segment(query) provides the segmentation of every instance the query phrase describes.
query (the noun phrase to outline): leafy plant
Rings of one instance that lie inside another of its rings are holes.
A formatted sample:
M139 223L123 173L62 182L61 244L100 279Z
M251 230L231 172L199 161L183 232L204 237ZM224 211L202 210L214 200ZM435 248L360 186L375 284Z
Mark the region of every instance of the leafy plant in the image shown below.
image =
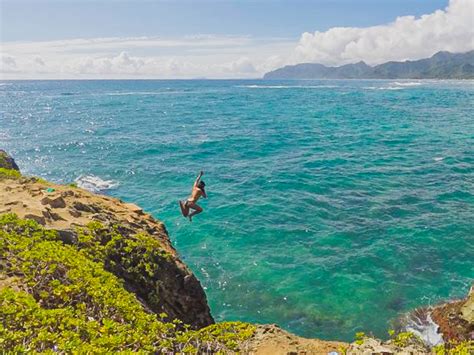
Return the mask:
M433 353L436 355L470 355L474 353L474 341L464 341L456 342L458 341L453 341L443 344L433 347Z
M356 344L361 345L363 344L364 340L364 339L366 336L367 335L363 332L357 332L355 335L356 340L355 341Z
M85 237L92 236L88 233L83 234L81 249L62 243L57 232L45 229L34 221L18 219L14 214L0 215L0 267L2 278L15 278L14 286L6 284L0 290L0 347L6 351L19 352L53 352L99 353L140 351L145 352L194 353L201 352L238 351L254 333L256 327L247 323L235 322L220 323L198 330L191 330L179 321L165 322L166 314L158 315L146 312L133 293L126 291L123 286L123 281L104 269L104 263L93 259L101 253L109 253L112 245L131 248L132 252L140 248L135 244L146 243L141 251L148 251L146 244L150 240L137 238L127 242L118 234L102 235L108 241L104 243ZM89 226L93 230L102 229L99 224ZM134 265L140 270L146 270L145 266ZM150 255L147 260L151 263L153 259Z
M20 172L16 170L3 168L0 167L0 179L17 179L21 177L22 176Z

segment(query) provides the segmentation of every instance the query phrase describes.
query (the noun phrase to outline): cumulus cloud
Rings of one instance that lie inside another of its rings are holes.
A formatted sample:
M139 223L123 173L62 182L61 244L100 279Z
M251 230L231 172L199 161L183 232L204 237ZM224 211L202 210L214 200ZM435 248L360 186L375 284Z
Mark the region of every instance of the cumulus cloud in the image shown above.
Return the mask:
M277 38L255 38L248 36L228 36L206 35L184 36L178 38L146 37L124 37L76 39L28 42L4 42L1 47L0 64L0 79L69 79L82 78L86 79L133 78L255 78L284 65L305 62L316 62L329 65L339 65L363 60L372 65L391 60L419 59L430 56L439 51L463 52L474 49L474 0L450 0L448 7L420 17L408 16L399 17L391 23L364 28L336 27L324 32L304 33L299 39Z
M392 60L399 60L418 59L430 56L439 51L463 52L474 49L474 0L450 0L448 7L444 10L438 10L431 14L424 15L418 18L411 16L398 17L394 22L384 25L364 28L336 27L324 32L304 33L301 37L292 59L293 62L316 62L329 65L337 65L351 63L363 60L370 64L377 64Z
M45 66L45 63L43 59L39 56L35 56L34 58L34 62L38 65L43 66Z
M18 69L16 68L17 66L16 61L14 57L8 55L2 54L0 57L0 64L1 62L0 70L3 72L14 72Z
M192 78L197 77L220 78L243 78L260 77L269 67L268 58L274 58L276 53L282 57L288 55L294 49L294 40L269 38L251 38L251 37L199 35L176 38L141 37L76 39L30 42L12 42L2 43L2 48L7 58L15 58L16 72L5 65L0 69L0 74L4 79L41 78L105 78Z
M235 73L253 73L257 72L257 71L254 65L248 57L242 57L238 59L227 64L223 65L224 70Z

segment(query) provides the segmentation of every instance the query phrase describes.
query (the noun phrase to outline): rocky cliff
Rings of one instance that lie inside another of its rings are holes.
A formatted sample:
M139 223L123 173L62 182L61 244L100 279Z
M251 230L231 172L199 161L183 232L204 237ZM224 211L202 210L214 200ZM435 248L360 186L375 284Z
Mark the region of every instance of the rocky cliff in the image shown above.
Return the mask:
M135 205L107 196L97 195L71 185L58 185L36 178L22 176L13 159L5 151L0 151L0 350L17 352L52 351L64 353L74 351L91 353L100 352L133 351L176 353L242 352L252 354L327 354L333 352L340 354L422 354L439 353L468 354L472 349L472 339L474 335L474 291L465 299L426 309L422 313L433 318L445 342L453 342L433 349L420 339L416 330L392 334L391 339L384 342L359 333L353 344L302 338L291 334L273 325L255 325L238 322L226 322L214 324L203 289L194 275L182 261L170 241L164 225Z
M122 279L126 288L137 295L145 307L156 313L165 312L171 320L176 318L196 328L200 328L214 323L207 303L206 296L199 282L194 275L181 260L170 242L164 225L135 205L126 203L111 197L95 195L87 191L78 188L53 184L34 178L0 180L0 214L13 213L21 218L32 219L47 229L56 230L64 243L87 249L105 247L112 242L114 235L120 235L121 239L114 242L113 249L94 256L105 264L105 269ZM132 245L124 242L129 240L137 243Z

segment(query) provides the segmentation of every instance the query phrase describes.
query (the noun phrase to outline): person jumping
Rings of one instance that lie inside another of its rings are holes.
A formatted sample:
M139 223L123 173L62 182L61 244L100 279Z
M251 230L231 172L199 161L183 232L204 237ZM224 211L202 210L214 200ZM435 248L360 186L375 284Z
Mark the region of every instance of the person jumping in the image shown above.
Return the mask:
M188 217L190 221L192 221L192 217L202 212L203 210L197 203L197 202L201 196L207 199L207 195L205 191L205 182L200 179L204 173L201 171L198 176L194 183L191 195L186 201L179 201L180 208L182 213L184 217ZM190 209L194 210L190 214Z

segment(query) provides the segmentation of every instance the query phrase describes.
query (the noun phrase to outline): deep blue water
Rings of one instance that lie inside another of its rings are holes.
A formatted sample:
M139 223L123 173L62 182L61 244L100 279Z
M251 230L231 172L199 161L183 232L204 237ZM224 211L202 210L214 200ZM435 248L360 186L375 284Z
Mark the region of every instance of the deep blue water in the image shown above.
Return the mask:
M205 287L213 314L217 320L242 320L262 323L275 322L299 335L350 340L356 331L369 331L384 337L390 321L414 307L465 295L474 277L474 82L342 81L50 81L4 82L0 85L0 146L13 154L24 173L63 183L85 176L113 181L107 193L138 204L165 223L175 246ZM180 216L177 200L185 198L199 169L204 170L210 199L201 203L206 211L191 223Z

